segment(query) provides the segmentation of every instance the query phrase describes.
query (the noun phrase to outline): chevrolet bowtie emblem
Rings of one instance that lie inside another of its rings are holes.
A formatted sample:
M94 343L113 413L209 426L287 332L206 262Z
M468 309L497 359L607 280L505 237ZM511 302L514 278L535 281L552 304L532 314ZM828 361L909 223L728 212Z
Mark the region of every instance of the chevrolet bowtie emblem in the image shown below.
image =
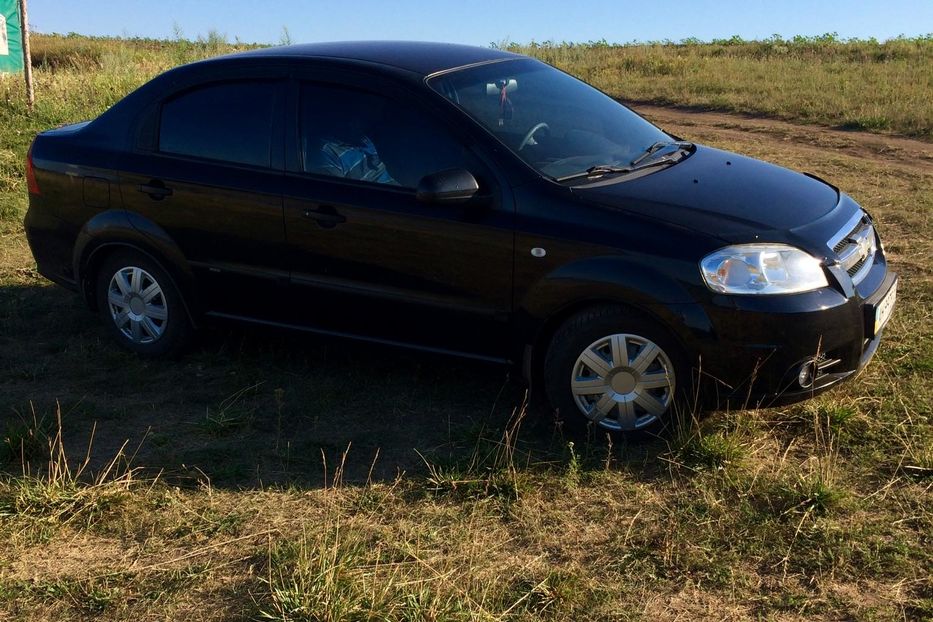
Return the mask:
M872 252L872 246L871 229L865 228L857 234L849 237L847 240L858 247L858 255L861 259L866 257Z

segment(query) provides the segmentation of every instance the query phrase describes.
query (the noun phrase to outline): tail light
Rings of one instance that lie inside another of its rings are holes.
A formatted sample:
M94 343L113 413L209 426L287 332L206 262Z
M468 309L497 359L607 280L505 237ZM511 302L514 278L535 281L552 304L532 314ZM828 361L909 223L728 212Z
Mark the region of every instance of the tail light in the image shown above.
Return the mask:
M41 192L36 179L35 170L32 155L32 147L31 145L27 153L26 164L26 178L28 190L29 193L35 195L40 195Z

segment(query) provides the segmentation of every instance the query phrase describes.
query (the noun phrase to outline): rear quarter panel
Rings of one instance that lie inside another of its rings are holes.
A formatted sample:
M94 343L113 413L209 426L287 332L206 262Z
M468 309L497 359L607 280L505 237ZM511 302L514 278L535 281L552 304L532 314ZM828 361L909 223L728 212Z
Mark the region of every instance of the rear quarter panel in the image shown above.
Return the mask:
M87 123L39 133L32 146L31 153L39 194L29 194L29 205L24 224L27 236L41 273L52 280L67 285L73 285L77 276L74 272L72 250L82 226L96 214L120 203L117 180L111 169L114 153L86 141Z

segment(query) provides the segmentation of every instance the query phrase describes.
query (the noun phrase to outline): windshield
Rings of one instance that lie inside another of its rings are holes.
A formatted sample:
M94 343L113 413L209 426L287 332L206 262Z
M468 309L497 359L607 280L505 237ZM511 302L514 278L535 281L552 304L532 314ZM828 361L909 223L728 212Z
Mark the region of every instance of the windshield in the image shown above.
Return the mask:
M627 167L656 143L673 141L671 137L600 91L546 64L529 58L470 67L437 76L428 81L431 87L452 101L490 131L522 159L541 173L554 178L570 176L593 167Z

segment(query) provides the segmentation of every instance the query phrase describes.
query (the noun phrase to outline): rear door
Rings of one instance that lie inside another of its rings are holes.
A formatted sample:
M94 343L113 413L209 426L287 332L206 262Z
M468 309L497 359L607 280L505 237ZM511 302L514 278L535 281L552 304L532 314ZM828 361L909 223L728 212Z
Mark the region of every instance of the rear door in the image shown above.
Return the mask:
M388 86L360 85L351 79L309 78L298 81L293 94L296 114L288 135L295 147L288 147L284 205L297 319L336 331L492 358L508 357L508 326L511 310L514 212L510 194L485 161L466 145L465 141L415 99ZM414 190L422 176L449 168L467 168L478 180L486 200L472 204L448 206L419 203Z
M121 165L121 190L125 207L157 223L182 250L196 275L205 306L211 311L232 315L267 317L278 309L288 281L282 205L284 74L282 79L241 77L194 86L170 96L158 106L155 150L133 153Z

